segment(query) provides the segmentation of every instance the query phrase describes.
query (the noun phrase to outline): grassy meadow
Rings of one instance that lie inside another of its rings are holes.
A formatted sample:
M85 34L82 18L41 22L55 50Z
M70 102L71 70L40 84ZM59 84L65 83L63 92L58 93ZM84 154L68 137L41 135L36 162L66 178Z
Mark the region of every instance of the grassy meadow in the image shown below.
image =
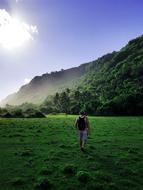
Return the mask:
M52 115L46 118L40 119L0 119L0 190L28 190L37 189L44 190L48 189L61 190L129 190L143 190L143 170L143 117L89 117L91 132L88 139L85 153L80 152L77 137L76 131L74 127L74 123L76 116Z

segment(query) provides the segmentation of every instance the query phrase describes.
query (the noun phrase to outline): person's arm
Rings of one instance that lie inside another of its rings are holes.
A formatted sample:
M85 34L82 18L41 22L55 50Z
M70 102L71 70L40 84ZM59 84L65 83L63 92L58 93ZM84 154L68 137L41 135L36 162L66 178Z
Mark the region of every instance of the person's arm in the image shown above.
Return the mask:
M88 134L90 133L90 126L89 121L87 116L86 118L86 122Z
M75 124L75 128L78 129L78 119L76 119Z

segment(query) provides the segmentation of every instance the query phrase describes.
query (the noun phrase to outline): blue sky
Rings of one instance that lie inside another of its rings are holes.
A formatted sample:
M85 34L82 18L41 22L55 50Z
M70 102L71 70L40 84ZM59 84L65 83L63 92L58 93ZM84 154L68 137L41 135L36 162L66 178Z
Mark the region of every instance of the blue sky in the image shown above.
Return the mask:
M4 9L8 14L30 25L37 27L38 33L33 35L33 40L31 40L22 46L11 51L0 46L0 99L4 98L5 96L18 90L20 86L24 84L24 80L33 78L34 76L43 74L49 72L74 67L93 60L105 54L121 48L131 39L143 34L143 1L141 0L16 0L0 0L0 10Z

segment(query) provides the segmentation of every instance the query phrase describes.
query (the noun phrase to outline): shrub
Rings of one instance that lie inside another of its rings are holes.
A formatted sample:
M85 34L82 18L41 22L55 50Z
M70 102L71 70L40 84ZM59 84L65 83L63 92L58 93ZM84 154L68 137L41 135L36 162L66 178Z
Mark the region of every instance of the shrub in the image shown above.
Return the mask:
M119 190L118 186L114 183L110 183L107 187L107 190Z
M52 174L52 171L47 168L48 167L43 167L40 172L41 175L47 175Z
M89 173L85 171L78 171L76 177L77 175L77 178L80 182L85 183L87 183L90 179L91 177Z
M22 156L31 156L32 152L31 150L26 150L22 152L21 155Z
M25 117L28 118L45 118L45 115L42 113L38 111L33 110L32 112L25 112Z
M105 189L105 185L102 183L97 182L95 183L96 182L89 184L88 183L87 190L104 190Z
M23 113L21 109L16 109L15 107L15 109L11 111L11 115L12 114L14 118L23 118L24 117Z
M23 185L24 184L24 180L20 177L17 177L12 180L12 184L16 186L19 185Z
M1 117L6 118L12 118L13 117L12 114L11 114L8 112L7 112L2 115L1 116Z
M34 187L35 189L36 190L50 190L52 187L52 185L50 181L48 181L50 180L44 177L39 177L37 180L37 182Z
M98 181L100 181L109 182L107 183L112 182L112 178L109 174L104 171L101 171L99 170L95 172L95 179Z
M70 164L71 165L66 165L63 170L63 171L65 174L69 174L72 175L76 173L76 169L77 169L74 165Z

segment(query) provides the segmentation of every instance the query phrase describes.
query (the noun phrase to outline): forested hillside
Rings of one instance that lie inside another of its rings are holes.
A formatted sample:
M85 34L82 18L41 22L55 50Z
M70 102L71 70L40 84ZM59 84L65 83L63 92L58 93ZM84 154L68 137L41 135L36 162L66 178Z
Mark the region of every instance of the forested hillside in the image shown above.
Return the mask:
M118 52L114 52L106 55L92 62L84 64L76 68L72 68L67 70L62 70L58 72L53 72L50 74L44 74L44 75L35 77L29 84L24 86L15 94L3 101L3 104L9 104L16 105L21 104L25 102L40 103L40 110L45 113L60 112L75 114L82 110L86 110L88 114L95 115L143 115L143 36L142 36L130 41L127 45Z
M131 41L123 48L118 52L113 52L112 54L108 54L91 63L87 64L88 71L80 80L77 86L71 91L68 89L62 93L58 93L49 100L49 97L43 104L43 111L48 111L62 112L77 113L81 110L86 110L89 114L106 115L143 115L143 36L142 36Z

